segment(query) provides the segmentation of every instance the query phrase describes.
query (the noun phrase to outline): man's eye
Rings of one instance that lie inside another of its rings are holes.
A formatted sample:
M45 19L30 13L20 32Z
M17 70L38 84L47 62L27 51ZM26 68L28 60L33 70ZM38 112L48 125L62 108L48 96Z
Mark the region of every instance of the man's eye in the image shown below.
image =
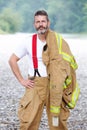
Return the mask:
M36 23L39 23L39 21L36 21Z

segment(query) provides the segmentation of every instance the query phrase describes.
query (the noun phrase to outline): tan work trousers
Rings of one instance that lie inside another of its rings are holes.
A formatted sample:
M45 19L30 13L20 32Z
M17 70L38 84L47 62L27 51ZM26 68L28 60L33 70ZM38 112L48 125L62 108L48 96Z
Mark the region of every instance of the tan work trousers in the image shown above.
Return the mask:
M44 105L46 105L46 109L48 117L48 121L50 130L67 130L67 128L66 121L69 115L69 110L63 106L61 109L59 125L59 127L53 127L52 124L52 116L50 112L50 111L49 107L50 109L49 93L49 81L47 77L37 77L33 80L35 81L35 85L34 88L29 89L27 88L23 97L21 98L18 112L18 116L20 121L20 130L38 130L42 114L44 107Z

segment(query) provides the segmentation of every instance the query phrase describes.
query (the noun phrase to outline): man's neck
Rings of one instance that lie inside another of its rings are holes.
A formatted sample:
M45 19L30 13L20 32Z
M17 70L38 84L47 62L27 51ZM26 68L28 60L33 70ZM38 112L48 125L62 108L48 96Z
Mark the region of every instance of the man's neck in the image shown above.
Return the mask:
M38 34L38 38L43 42L47 41L46 40L46 33L44 34Z

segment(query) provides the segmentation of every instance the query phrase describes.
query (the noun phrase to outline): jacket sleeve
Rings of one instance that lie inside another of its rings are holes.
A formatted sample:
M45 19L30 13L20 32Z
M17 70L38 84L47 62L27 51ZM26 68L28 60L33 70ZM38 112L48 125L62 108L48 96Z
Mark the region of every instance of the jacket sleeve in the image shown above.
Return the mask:
M53 113L58 115L60 113L59 109L61 109L60 106L61 108L62 101L63 91L63 87L65 80L69 74L70 70L70 68L68 62L64 61L61 55L58 55L60 56L56 59L50 61L49 67L50 69L49 68L50 74L50 111Z

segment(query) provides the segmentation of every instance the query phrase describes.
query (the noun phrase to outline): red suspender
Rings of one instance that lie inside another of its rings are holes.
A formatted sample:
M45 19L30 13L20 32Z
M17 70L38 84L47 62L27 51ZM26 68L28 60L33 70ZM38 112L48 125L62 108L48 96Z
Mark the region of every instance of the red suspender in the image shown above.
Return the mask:
M40 76L40 75L38 71L38 65L37 52L37 34L34 34L32 38L32 57L34 70L34 76L35 78L37 72L38 76Z
M32 53L33 63L34 69L37 69L38 67L37 54L37 41L36 43L37 39L37 35L35 33L32 38Z

